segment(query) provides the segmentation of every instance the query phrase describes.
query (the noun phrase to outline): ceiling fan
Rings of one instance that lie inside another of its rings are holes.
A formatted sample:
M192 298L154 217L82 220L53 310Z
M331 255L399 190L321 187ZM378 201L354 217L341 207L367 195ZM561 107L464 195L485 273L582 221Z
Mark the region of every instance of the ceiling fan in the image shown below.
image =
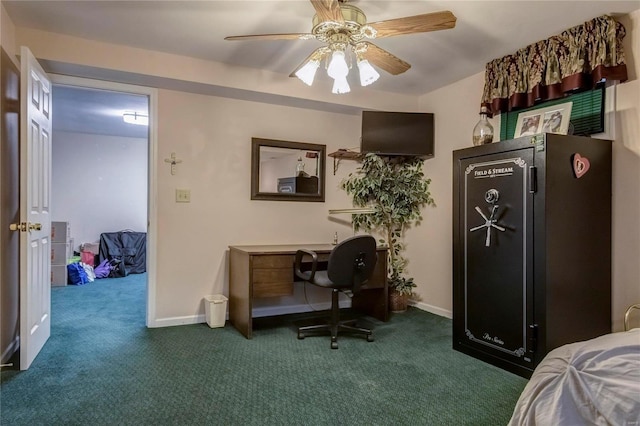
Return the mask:
M311 86L321 61L331 55L327 70L327 74L334 79L333 93L348 93L350 89L346 78L350 68L346 62L348 50L352 51L356 58L362 87L371 84L380 77L371 63L393 75L398 75L408 70L411 65L367 40L448 29L455 27L456 17L449 11L444 11L368 23L365 14L357 7L347 4L347 0L310 0L316 12L312 21L313 26L310 33L293 33L229 36L224 40L304 40L315 39L327 44L315 50L291 73L290 77L296 76L306 84Z

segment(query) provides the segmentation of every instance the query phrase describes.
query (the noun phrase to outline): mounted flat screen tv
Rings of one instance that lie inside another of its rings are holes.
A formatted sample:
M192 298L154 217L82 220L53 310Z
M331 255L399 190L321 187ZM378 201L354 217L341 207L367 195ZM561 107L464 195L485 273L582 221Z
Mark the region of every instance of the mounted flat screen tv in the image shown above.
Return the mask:
M373 153L386 156L416 156L429 158L434 156L434 114L430 113L363 111L362 117L361 153Z

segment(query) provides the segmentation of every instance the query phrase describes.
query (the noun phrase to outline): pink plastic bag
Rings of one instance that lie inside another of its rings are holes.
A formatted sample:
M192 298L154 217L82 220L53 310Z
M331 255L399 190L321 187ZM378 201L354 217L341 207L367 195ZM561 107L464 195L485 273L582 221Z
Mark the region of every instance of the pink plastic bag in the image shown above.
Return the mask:
M94 257L95 257L94 253L93 253L89 251L82 251L81 254L81 262L91 266L93 267L94 265Z

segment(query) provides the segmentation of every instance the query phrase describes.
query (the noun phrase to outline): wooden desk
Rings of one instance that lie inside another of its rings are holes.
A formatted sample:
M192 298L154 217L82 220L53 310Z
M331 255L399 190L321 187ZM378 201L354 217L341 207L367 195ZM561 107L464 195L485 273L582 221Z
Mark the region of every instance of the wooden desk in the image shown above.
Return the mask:
M264 245L230 246L229 289L229 320L248 339L252 339L252 307L254 298L282 296L292 295L295 278L294 267L295 252L302 247L317 252L319 261L327 261L331 251L335 246L328 244L297 244L295 245ZM389 321L387 273L387 247L377 248L378 260L372 276L362 290L352 298L352 308L383 321Z

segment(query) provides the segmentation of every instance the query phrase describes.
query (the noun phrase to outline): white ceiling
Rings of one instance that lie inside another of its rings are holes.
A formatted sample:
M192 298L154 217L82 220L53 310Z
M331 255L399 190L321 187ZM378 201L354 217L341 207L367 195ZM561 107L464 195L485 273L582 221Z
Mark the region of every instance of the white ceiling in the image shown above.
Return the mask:
M53 103L52 124L54 131L75 132L123 137L148 138L148 127L134 124L125 123L123 119L123 113L127 111L141 113L148 116L148 100L147 96L101 90L58 85L54 85L52 95Z
M224 36L232 35L310 32L314 9L308 0L218 1L12 1L2 0L3 4L16 25L96 40L183 55L224 63L267 70L288 75L321 43L314 40L276 41L225 41ZM482 71L488 61L516 51L520 48L606 13L620 15L640 8L640 1L404 1L352 0L351 3L362 9L371 22L450 9L458 20L454 29L373 40L376 44L411 64L412 69L395 77L381 71L381 78L374 84L377 90L409 94L423 94Z

